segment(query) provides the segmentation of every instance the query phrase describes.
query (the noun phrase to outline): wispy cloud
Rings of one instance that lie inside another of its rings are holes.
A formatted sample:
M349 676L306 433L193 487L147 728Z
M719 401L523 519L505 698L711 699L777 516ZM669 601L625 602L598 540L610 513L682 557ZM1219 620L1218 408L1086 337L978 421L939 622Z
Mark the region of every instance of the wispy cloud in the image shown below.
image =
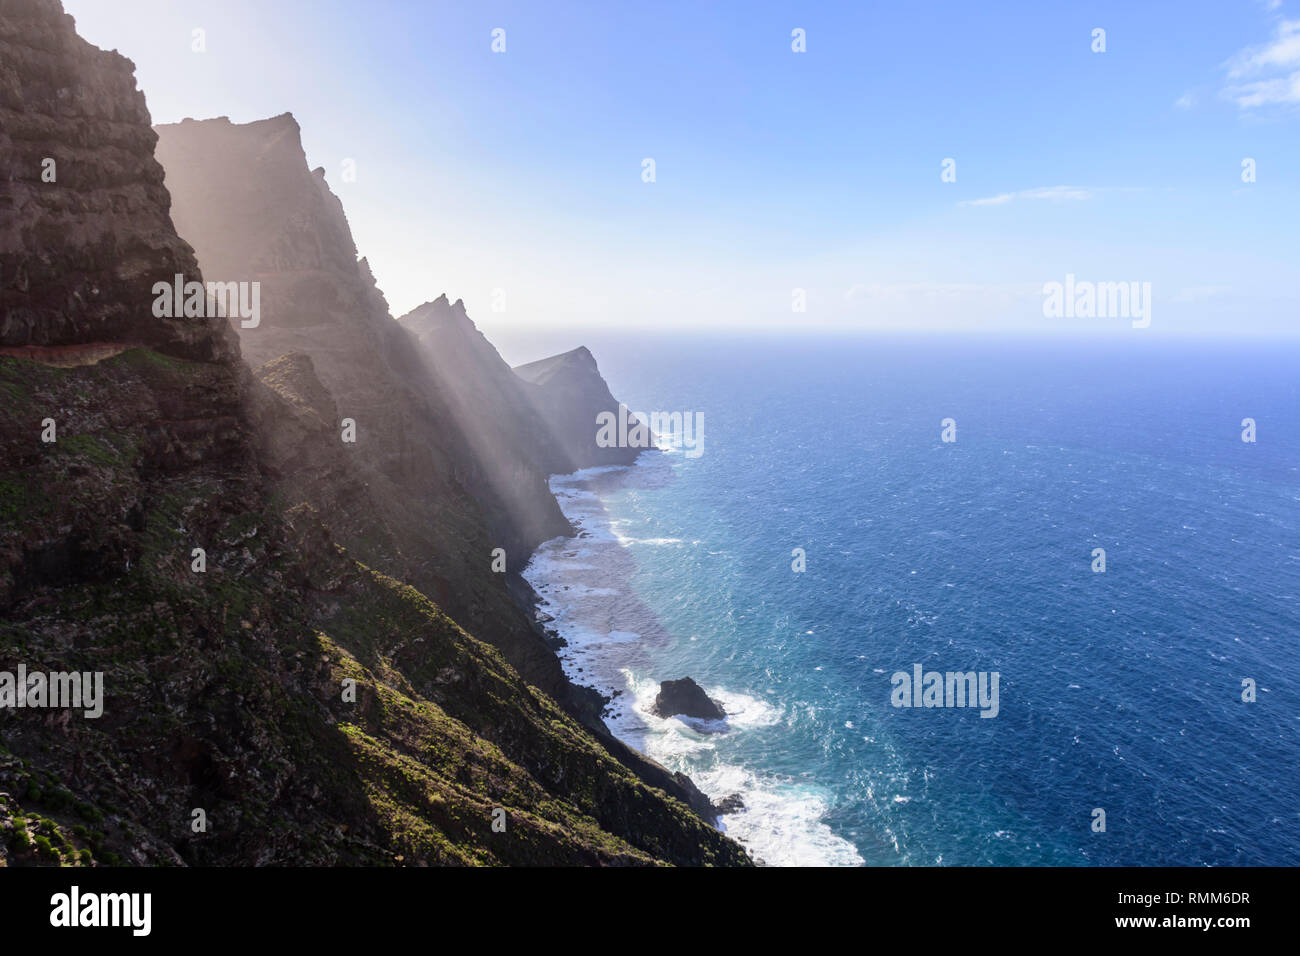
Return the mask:
M1226 63L1228 83L1223 93L1236 102L1240 109L1251 109L1273 105L1300 105L1300 19L1278 21L1272 39L1264 44L1243 50Z
M959 205L968 206L979 206L1002 205L1018 199L1039 200L1046 200L1055 202L1080 201L1092 198L1092 191L1082 187L1058 185L999 194L994 196L964 201Z

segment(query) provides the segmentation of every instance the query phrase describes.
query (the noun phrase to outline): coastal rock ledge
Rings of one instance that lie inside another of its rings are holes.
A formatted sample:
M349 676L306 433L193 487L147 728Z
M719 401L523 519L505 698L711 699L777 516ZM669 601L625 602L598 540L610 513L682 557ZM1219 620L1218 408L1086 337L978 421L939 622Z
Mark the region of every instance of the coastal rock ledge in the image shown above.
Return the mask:
M680 715L705 720L725 720L726 712L720 703L709 697L701 687L689 676L678 680L662 681L652 709L653 713L662 718Z

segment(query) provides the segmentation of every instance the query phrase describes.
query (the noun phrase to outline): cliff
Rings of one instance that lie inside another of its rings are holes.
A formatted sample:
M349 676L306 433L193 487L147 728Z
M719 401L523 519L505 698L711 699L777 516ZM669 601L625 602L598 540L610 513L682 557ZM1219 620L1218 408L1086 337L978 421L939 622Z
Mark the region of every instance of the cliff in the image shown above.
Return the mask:
M478 504L456 480L465 447L434 440L435 397L403 381L383 343L401 340L381 320L373 287L324 276L338 237L321 234L316 274L275 280L295 284L330 318L346 305L365 307L361 331L320 326L336 345L368 344L358 363L383 378L368 386L322 355L254 351L259 377L246 370L226 319L169 319L153 315L149 280L175 270L201 278L170 221L145 110L125 59L81 42L56 0L6 0L0 11L0 82L7 172L0 306L6 331L0 369L0 673L55 671L103 675L102 716L67 708L0 707L0 865L53 864L745 864L744 851L611 755L611 749L423 592L393 577L410 565L436 586L488 541ZM466 532L462 554L444 544L429 566L402 550L416 540L400 521L434 517L431 539ZM363 458L339 441L336 420L352 402L378 434ZM458 598L470 618L491 621L505 604L470 580ZM102 164L103 172L41 181L41 157ZM409 472L432 472L429 501L403 502ZM306 227L295 231L294 256L311 244ZM339 546L334 522L358 547Z
M261 282L261 315L255 328L234 321L245 356L259 380L289 399L297 415L258 408L256 434L282 500L308 504L325 516L338 540L368 564L381 567L432 597L466 628L497 646L518 672L576 716L626 765L707 816L714 810L688 778L668 771L615 741L600 720L604 702L595 691L570 684L557 658L523 610L531 594L517 575L539 542L571 531L546 483L548 474L635 457L635 451L594 448L594 407L618 407L593 362L576 377L561 373L543 389L516 376L468 318L462 305L438 300L394 321L365 260L359 259L342 207L324 181L323 170L309 170L296 121L286 114L246 125L219 119L160 125L157 155L164 165L177 230L193 243L206 276ZM346 451L338 439L338 422L345 416L357 422L357 443ZM315 409L316 436L303 445L306 409ZM552 406L534 393L558 396L558 430L547 422ZM507 574L492 573L492 553L503 549ZM334 436L320 426L333 419Z
M169 355L205 360L227 358L235 353L225 322L215 319L173 319L139 323L138 314L150 312L155 281L172 282L175 274L196 275L193 253L171 228L162 168L152 157L155 140L142 92L137 91L131 61L116 55L87 56L88 45L75 36L57 5L7 0L0 9L9 42L0 61L0 354L17 354L90 343L147 345Z
M563 701L574 696L555 658L510 597L504 575L490 573L494 548L505 549L508 568L519 567L539 542L571 530L548 489L544 472L519 458L493 457L490 423L465 414L408 331L392 318L364 258L360 260L340 202L326 185L322 170L309 170L296 120L288 115L237 125L224 118L158 126L157 156L164 166L176 230L192 244L205 275L223 281L260 282L260 317L255 328L235 322L245 360L262 376L267 364L290 352L306 356L333 404L329 411L339 448L342 419L355 421L355 443L346 446L351 473L331 487L298 472L297 465L310 466L310 457L278 456L280 484L327 516L343 544L369 563L378 563L431 596L474 633L486 634L529 681ZM370 534L371 521L356 523L340 515L338 508L374 513L383 535ZM288 446L294 437L277 435L278 419L262 418L268 444ZM365 496L350 498L343 485L366 486Z
M572 471L549 428L523 392L522 383L468 316L462 301L450 303L444 295L413 310L397 320L421 346L421 356L450 403L485 474L494 482L494 497L503 505L502 515L517 532L516 536L526 550L512 556L511 571L519 570L537 545L550 538L573 533L545 483L550 474Z
M622 465L634 462L643 449L617 446L601 447L597 442L599 416L603 413L618 415L619 403L610 392L590 351L583 346L571 351L513 368L515 375L525 383L527 395L549 427L573 469L600 465Z

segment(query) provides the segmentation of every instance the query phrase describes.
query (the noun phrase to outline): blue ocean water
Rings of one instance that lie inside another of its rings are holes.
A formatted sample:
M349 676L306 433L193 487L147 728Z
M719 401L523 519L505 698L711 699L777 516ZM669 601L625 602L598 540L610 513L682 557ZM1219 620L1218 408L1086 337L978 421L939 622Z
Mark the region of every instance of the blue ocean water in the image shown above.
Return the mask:
M552 483L582 534L543 546L526 572L567 641L564 664L574 678L616 695L609 716L616 733L662 762L688 773L715 799L739 793L746 809L723 818L726 828L768 864L936 864L1193 865L1300 864L1300 411L1297 345L1169 342L1135 336L1105 342L859 338L719 340L621 337L590 343L614 392L635 410L703 413L702 454L646 454L633 468L593 470ZM975 709L891 707L891 673L924 670L999 672L999 715L987 720ZM731 712L724 732L648 713L660 680L691 675ZM1257 442L1241 441L1243 418L1256 420ZM956 442L940 441L944 418L956 420ZM1258 700L1242 702L1243 678L1256 681ZM1106 811L1106 832L1092 832L1094 807ZM1093 549L1106 549L1106 572L1093 572ZM793 549L806 551L806 572L792 571Z

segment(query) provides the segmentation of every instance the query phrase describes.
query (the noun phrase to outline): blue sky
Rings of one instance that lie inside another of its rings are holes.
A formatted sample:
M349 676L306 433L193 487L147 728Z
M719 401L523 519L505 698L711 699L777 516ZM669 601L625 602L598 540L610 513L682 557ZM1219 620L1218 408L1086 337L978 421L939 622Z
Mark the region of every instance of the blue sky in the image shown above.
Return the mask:
M396 315L443 292L462 298L488 335L544 325L684 329L708 327L1137 334L1123 318L1049 319L1042 314L1042 284L1073 274L1083 281L1152 283L1152 333L1270 334L1296 331L1300 245L1300 11L1272 2L683 4L342 2L315 0L63 0L87 40L131 57L156 122L224 115L242 123L291 110L301 123L309 163L323 167ZM206 53L192 51L192 29L206 30ZM505 29L506 52L491 51L493 28ZM791 51L793 29L806 31L806 53ZM956 182L940 181L945 158L956 160ZM1241 181L1245 158L1256 160L1256 183ZM795 288L806 290L807 312L791 310ZM342 182L343 160L356 161L356 182ZM643 159L655 160L655 182L642 182ZM1105 53L1092 52L1095 28L1105 29Z

